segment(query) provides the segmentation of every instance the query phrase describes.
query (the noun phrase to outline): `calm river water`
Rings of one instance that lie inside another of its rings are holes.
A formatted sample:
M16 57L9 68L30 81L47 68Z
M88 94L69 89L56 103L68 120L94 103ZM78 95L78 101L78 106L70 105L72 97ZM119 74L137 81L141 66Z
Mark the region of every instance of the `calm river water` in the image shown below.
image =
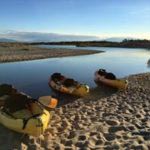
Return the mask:
M105 68L107 71L112 72L119 78L127 76L131 74L141 73L150 71L150 69L147 65L147 62L150 57L150 50L143 49L115 48L93 47L86 47L79 48L72 46L62 46L64 48L84 49L101 50L105 51L104 53L100 53L91 55L81 56L70 57L56 58L45 59L29 61L18 62L8 63L0 63L0 83L6 83L13 84L17 88L22 91L36 98L43 95L51 95L51 90L48 86L48 80L50 75L55 72L60 72L65 75L73 78L83 83L87 83L91 88L96 86L93 80L94 76L94 72L99 68ZM44 46L47 47L61 47L61 46Z

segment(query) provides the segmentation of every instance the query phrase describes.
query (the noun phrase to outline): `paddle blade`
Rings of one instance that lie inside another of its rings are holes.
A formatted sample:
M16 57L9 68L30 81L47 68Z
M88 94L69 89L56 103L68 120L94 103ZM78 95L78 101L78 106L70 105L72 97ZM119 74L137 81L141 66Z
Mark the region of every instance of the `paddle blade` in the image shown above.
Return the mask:
M58 100L54 98L53 98L50 96L43 96L39 98L38 101L44 105L50 108L55 108L57 106Z

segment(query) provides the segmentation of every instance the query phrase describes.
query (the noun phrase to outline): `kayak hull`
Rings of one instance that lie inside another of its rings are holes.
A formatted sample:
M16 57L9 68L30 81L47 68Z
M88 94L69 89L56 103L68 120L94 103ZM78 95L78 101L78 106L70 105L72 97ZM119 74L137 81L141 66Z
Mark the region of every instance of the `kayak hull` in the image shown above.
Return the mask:
M70 87L68 88L63 85L60 85L56 83L52 80L50 78L49 85L50 87L55 90L59 92L72 95L82 97L89 93L89 86L84 84L80 84L79 86L75 87Z
M128 82L126 80L122 80L116 79L115 80L107 79L105 77L98 74L98 71L96 71L95 74L95 81L101 83L102 83L108 86L119 89L120 90L125 90L127 88Z
M35 113L34 115L37 117L35 117L30 116L30 118L26 123L26 125L24 124L26 119L22 117L24 117L28 112L29 114L28 110L22 110L14 113L13 116L15 116L15 118L8 114L4 111L1 108L0 113L0 123L6 127L17 132L27 134L34 136L38 136L42 134L48 126L50 118L51 118L51 114L46 110L42 110L42 113L40 112L39 116L38 113L39 110L35 110L37 109L36 104L33 104L36 106L33 106ZM37 116L36 115L37 112Z

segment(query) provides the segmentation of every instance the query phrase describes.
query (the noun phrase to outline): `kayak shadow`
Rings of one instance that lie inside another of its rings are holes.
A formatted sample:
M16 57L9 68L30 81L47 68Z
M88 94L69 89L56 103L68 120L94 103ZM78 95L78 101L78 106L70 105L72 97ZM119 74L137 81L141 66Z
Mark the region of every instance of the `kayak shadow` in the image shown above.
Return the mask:
M5 150L6 149L21 149L22 138L24 135L20 133L15 132L1 125L0 126L0 134L1 132L0 137L0 148Z
M52 97L53 97L57 99L58 99L58 103L57 107L60 107L69 103L71 103L80 98L80 97L72 95L62 93L55 90L52 90L52 95L51 93Z
M110 96L118 91L118 89L107 86L101 83L96 83L97 87L90 89L90 93L84 98L87 99L95 100L95 101L105 97L109 97Z
M39 146L44 148L45 144L44 142L40 140L40 137L36 137L25 134L19 133L9 129L5 127L0 124L0 150L10 150L15 149L15 150L32 149L39 149ZM39 144L40 142L40 146Z

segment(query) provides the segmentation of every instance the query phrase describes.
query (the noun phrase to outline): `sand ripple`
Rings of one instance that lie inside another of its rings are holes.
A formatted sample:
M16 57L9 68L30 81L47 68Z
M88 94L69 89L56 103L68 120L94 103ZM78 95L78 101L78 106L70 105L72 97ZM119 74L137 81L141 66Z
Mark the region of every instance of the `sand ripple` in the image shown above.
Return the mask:
M22 138L19 143L17 140L16 133L11 133L16 141L18 142L16 145L22 149L39 149L74 150L82 149L85 150L97 150L101 149L110 150L124 149L126 150L130 149L141 150L150 150L150 83L150 73L135 75L128 78L130 83L128 89L124 92L117 92L109 96L104 96L101 98L94 100L91 95L85 99L79 99L73 102L60 107L55 110L53 117L48 129L46 130L45 134L40 137L36 138L32 137ZM3 148L7 149L10 144L10 139L6 142L5 138L10 134L10 131L3 130L3 127L0 127L1 134L0 137L0 144ZM14 143L10 145L13 146Z

